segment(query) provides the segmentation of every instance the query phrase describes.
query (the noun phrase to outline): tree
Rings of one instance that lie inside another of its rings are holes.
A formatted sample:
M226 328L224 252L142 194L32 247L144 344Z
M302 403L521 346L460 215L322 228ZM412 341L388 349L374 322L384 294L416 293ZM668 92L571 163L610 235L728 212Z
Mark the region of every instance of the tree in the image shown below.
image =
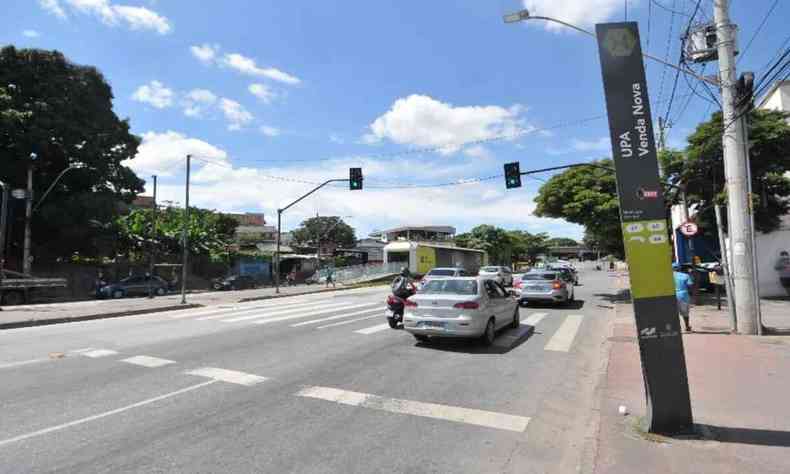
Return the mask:
M99 71L92 67L76 65L68 61L60 52L29 49L18 50L11 45L0 49L0 143L0 178L15 187L25 187L27 170L31 153L36 153L34 177L34 196L41 196L58 175L72 163L85 163L85 168L71 171L65 175L32 218L33 241L37 256L67 257L75 253L94 255L98 227L89 225L89 221L110 222L118 215L121 203L129 203L143 188L143 182L124 163L136 155L140 139L130 133L129 121L118 119L112 108L113 95L109 85ZM21 242L22 223L14 226L13 242Z
M511 239L507 231L501 228L489 225L480 225L473 228L470 232L457 235L455 240L457 245L467 248L482 250L487 252L489 260L492 264L505 265L510 265L513 253L513 247Z
M115 222L115 230L120 238L119 250L131 260L144 261L153 249L162 260L178 260L183 250L182 241L185 214L184 209L169 207L158 211L156 219L156 234L153 230L154 218L153 209L135 209L127 215L119 217ZM225 261L228 257L229 249L235 241L235 231L238 224L236 220L223 214L208 210L190 207L189 222L187 229L190 254L207 256L213 261Z
M552 247L578 246L580 244L576 240L568 238L564 238L558 237L560 238L552 238L548 239L547 244Z
M777 228L790 207L787 199L790 194L790 181L783 175L790 170L790 125L786 122L790 114L774 111L754 110L748 115L751 166L755 227L762 232L769 232ZM726 195L722 147L722 113L715 113L709 121L701 123L688 138L688 145L685 152L669 151L661 154L660 158L668 181L686 189L686 200L689 205L699 205L700 211L697 219L703 233L715 239L716 232L714 204L726 204ZM666 192L670 203L680 203L680 193L676 188Z
M547 233L532 234L526 231L510 231L508 234L512 244L512 257L515 262L528 262L532 263L536 260L537 256L546 252L550 247Z
M339 247L350 247L356 244L356 238L354 229L343 221L342 218L335 216L321 216L319 217L309 218L302 222L298 228L292 232L292 237L296 246L317 246L319 242L323 243L332 243Z
M537 204L535 216L558 218L584 226L588 241L593 240L598 244L597 248L622 257L624 252L615 177L614 173L601 168L585 167L574 167L553 176L546 184L542 185L535 200ZM602 166L613 167L612 160L604 159L594 163Z

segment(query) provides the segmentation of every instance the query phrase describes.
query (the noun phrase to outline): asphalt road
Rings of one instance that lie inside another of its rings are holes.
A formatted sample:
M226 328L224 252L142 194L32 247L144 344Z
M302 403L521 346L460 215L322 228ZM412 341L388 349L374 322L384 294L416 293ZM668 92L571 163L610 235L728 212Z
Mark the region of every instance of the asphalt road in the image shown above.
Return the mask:
M106 320L0 331L0 472L119 472L422 473L575 472L584 457L609 303L597 294L612 293L606 272L583 271L575 305L569 308L529 307L521 310L522 328L502 332L491 349L464 340L422 345L404 331L388 329L383 314L386 289L367 289Z

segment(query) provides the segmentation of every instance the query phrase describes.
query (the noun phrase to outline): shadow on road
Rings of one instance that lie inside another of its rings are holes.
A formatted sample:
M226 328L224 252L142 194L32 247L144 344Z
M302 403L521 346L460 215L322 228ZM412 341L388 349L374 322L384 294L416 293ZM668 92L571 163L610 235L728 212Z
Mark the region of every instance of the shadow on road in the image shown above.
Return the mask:
M625 290L620 290L615 293L597 293L592 296L598 297L607 301L611 303L627 303L631 302L631 296L630 289L623 289Z
M442 338L438 337L432 338L427 342L417 342L414 346L420 348L470 354L505 354L520 346L530 338L534 333L535 327L527 325L523 325L516 329L501 330L498 334L492 345L488 347L484 346L479 340L474 340L458 338Z
M577 310L582 308L585 304L585 300L578 299L570 302L566 305L558 305L553 303L547 302L529 302L527 306L520 306L521 309L536 308L552 308L573 310Z
M696 431L719 442L767 446L790 447L790 432L773 430L729 427L701 424L696 424Z

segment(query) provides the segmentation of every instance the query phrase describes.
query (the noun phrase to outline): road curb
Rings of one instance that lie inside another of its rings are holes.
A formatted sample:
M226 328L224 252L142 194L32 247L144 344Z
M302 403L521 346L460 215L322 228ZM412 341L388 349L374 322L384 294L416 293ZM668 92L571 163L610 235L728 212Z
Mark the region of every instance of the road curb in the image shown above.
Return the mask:
M192 303L192 304L182 304L152 308L123 311L119 312L56 318L46 319L33 319L29 320L5 323L0 323L0 330L14 329L18 328L40 326L76 322L100 319L106 319L138 315L159 313L160 312L182 310L200 308L205 305Z
M289 297L301 296L315 294L335 292L353 290L363 288L365 286L349 286L340 288L322 289L314 291L295 293L282 293L278 294L254 297L247 297L237 300L237 303L242 303Z

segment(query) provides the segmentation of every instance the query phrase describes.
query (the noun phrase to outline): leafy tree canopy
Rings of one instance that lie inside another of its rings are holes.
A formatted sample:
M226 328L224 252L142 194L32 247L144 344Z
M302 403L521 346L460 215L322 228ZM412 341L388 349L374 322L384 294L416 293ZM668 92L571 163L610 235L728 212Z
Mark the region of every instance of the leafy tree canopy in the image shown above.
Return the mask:
M508 232L501 228L489 225L477 225L470 232L456 235L456 244L462 247L487 251L490 263L502 265L510 265L513 251L512 241Z
M296 245L307 245L316 246L319 240L323 243L330 242L335 244L340 247L352 247L356 242L356 238L354 229L337 216L320 216L307 219L301 223L299 227L292 232L292 237Z
M558 237L560 238L551 238L547 240L548 245L552 247L565 246L576 246L580 244L574 239Z

